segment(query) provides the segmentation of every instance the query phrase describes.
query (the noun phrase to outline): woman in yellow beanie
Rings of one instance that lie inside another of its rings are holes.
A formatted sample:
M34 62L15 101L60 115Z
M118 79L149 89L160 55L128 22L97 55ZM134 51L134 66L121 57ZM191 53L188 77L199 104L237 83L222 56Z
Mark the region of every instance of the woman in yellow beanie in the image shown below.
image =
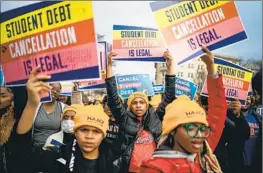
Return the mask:
M214 68L214 59L212 54L208 49L203 47L205 54L201 58L205 63L207 67L208 75L207 79L209 96L209 107L207 117L205 111L199 104L194 101L192 101L185 95L178 97L177 99L167 106L162 126L162 137L159 142L158 146L162 145L169 138L172 140L170 149L161 149L154 152L151 159L143 163L141 169L141 173L217 173L222 173L220 166L213 152L221 137L226 117L227 107L224 88L221 75L218 77Z
M143 160L150 158L155 149L161 134L161 122L163 118L165 110L165 107L175 99L175 70L176 62L172 58L168 51L164 53L164 59L167 59L167 73L165 79L165 91L164 98L161 102L156 110L151 106L149 106L149 102L148 97L144 92L136 92L131 94L128 99L127 106L128 104L128 110L121 101L119 97L117 92L117 88L114 75L112 77L112 57L116 55L115 53L111 52L108 58L107 77L106 81L108 101L109 108L116 119L120 123L118 143L122 144L121 145L121 155L117 163L122 168L120 172L124 173L129 172L140 172L140 166Z

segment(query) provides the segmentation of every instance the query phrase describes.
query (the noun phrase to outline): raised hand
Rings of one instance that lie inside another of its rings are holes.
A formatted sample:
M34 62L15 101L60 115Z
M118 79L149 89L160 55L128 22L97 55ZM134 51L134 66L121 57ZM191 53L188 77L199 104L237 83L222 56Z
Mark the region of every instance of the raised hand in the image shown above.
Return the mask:
M112 58L116 56L117 54L113 52L110 52L108 55L108 66L112 66Z
M164 52L163 57L165 60L166 58L167 73L169 75L175 75L175 63L174 65L175 61L174 62L173 58L168 50Z
M112 69L112 58L117 55L116 53L112 52L111 51L108 55L108 59L107 74L107 78L113 77L112 76L112 72L113 74Z
M36 106L40 103L41 97L41 92L43 92L43 90L49 92L51 89L51 87L47 84L43 82L51 78L51 76L45 75L38 75L37 72L40 68L40 66L38 66L32 71L26 85L28 96L28 104L35 106Z
M208 73L208 75L215 75L216 73L214 65L214 57L211 51L207 48L203 46L202 47L202 48L205 54L200 57L202 60L206 65Z

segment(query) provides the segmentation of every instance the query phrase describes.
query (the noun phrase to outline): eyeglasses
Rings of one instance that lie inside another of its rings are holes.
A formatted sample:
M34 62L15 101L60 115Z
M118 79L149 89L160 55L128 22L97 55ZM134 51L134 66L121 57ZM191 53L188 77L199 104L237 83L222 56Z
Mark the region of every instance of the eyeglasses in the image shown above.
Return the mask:
M199 125L192 123L188 123L190 124L180 125L186 129L188 137L190 138L194 138L198 135L199 131L200 131L200 132L203 138L204 136L205 138L209 136L211 131L211 127L205 125L197 126Z

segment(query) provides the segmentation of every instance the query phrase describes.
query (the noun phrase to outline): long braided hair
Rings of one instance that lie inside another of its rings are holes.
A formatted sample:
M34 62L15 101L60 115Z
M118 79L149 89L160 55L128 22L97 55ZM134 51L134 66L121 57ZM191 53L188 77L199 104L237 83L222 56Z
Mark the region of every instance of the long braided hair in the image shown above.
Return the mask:
M15 125L14 112L14 106L13 101L12 101L10 106L6 108L6 111L1 115L0 120L0 145L1 145L5 144L8 140L10 136L13 129L14 123ZM8 88L6 88L8 92L12 94L13 96L12 90Z
M202 152L201 150L198 155L200 163L199 161L199 163L202 169L208 173L223 173L216 157L213 153L207 141L205 139L204 143L204 147Z

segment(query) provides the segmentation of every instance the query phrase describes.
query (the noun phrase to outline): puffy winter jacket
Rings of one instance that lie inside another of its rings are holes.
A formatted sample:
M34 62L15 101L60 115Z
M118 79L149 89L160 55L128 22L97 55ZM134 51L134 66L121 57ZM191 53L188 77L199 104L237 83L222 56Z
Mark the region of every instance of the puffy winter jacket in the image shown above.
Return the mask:
M123 152L125 151L123 158L123 166L121 170L122 173L128 172L129 164L131 156L133 150L133 146L129 147L134 141L142 123L144 130L150 131L157 144L161 134L161 124L165 111L166 106L170 103L175 99L175 75L166 75L165 80L165 92L164 97L162 101L156 111L150 106L148 110L143 117L142 121L139 121L135 114L125 108L120 99L117 92L117 88L116 84L115 77L113 77L106 79L107 92L108 98L108 104L112 113L120 124L119 131L119 138L121 145L121 151Z
M199 162L195 155L188 155L184 153L181 153L177 151L170 150L166 151L157 151L153 154L153 158L143 163L141 169L141 173L202 173L202 169L200 167ZM217 78L212 78L208 77L207 80L209 96L208 105L208 111L207 120L212 129L210 135L207 140L213 152L220 139L223 130L226 117L227 107L224 88L221 75Z

